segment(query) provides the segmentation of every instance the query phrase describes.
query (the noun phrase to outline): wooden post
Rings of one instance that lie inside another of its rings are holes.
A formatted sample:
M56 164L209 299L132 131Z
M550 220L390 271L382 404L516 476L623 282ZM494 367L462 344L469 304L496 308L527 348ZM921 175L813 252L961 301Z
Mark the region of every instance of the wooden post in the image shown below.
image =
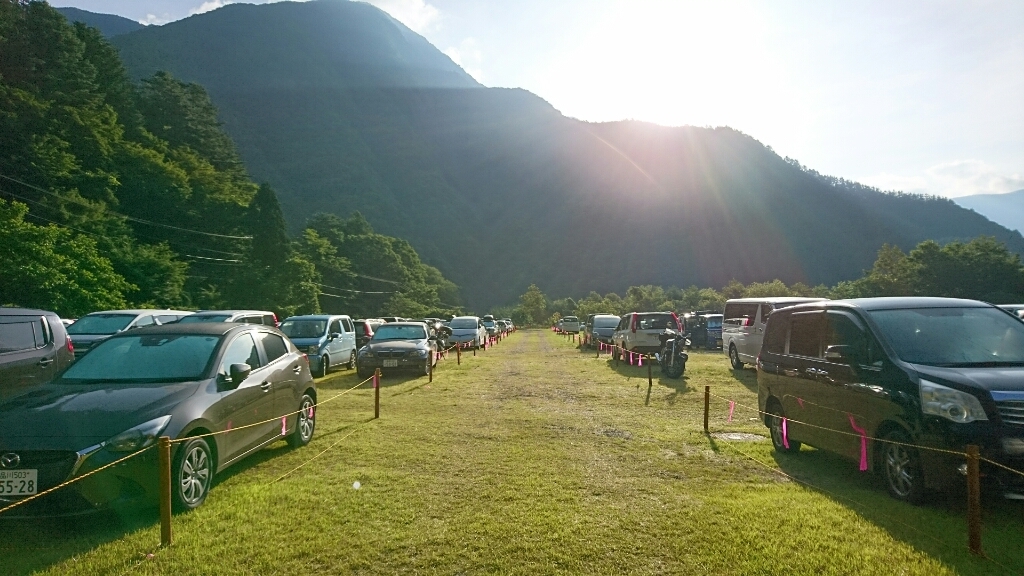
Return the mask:
M456 346L457 354L457 365L461 365L461 350L462 346L461 343Z
M379 418L379 413L380 383L381 373L380 368L376 368L373 378L373 382L375 401L374 416L375 420Z
M621 354L617 349L613 343L611 351L614 360L614 364L617 368L619 364L619 358Z
M171 521L172 515L171 496L172 478L170 449L171 447L170 438L166 436L160 436L158 445L159 459L159 486L160 492L159 505L161 524L161 546L165 547L170 546L172 542Z
M432 382L433 375L433 371L434 363L430 357L428 355L428 382Z
M652 372L652 371L650 359L648 356L647 368L648 373L649 389L651 389L653 385Z
M596 353L596 358L600 359L601 347L600 343L599 341L596 347L595 345Z
M705 386L704 403L704 429L705 433L709 433L709 413L710 391L710 386Z
M474 358L476 355L477 350L478 346L474 340L473 353Z
M981 526L980 470L980 460L979 447L975 445L967 445L967 482L968 496L967 509L968 531L968 544L971 554L982 555Z

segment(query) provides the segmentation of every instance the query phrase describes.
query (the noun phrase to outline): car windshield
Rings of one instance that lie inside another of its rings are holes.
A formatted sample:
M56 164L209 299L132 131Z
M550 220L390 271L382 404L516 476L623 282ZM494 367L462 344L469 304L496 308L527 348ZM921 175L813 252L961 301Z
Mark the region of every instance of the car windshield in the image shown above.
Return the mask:
M216 322L225 322L230 318L230 314L193 314L182 318L178 323L193 323Z
M972 308L959 307L955 308L929 308L868 311L901 361L917 364L951 367L1024 366L1024 324L998 309L985 307Z
M170 335L149 335L118 337L104 341L68 368L61 377L61 382L70 384L94 382L127 383L180 382L200 379L207 373L219 340L220 336L174 334Z
M417 340L426 338L426 333L423 326L409 325L392 325L386 324L379 327L372 338L373 341L390 340Z
M714 317L707 317L707 327L713 329L722 328L723 319L719 316Z
M281 324L280 329L284 334L290 338L318 338L324 335L326 331L327 324L327 320L312 320L308 319L298 320L291 320L289 319Z
M71 325L67 327L67 332L73 335L77 334L82 335L106 335L113 334L124 329L129 324L138 316L134 314L90 314L83 317Z
M492 327L495 326L495 322L491 320L485 320L484 319L483 324L488 327Z
M450 322L449 327L453 329L478 329L478 321L474 318L455 318Z
M616 317L608 317L604 318L594 318L594 328L615 328L619 324L620 318Z

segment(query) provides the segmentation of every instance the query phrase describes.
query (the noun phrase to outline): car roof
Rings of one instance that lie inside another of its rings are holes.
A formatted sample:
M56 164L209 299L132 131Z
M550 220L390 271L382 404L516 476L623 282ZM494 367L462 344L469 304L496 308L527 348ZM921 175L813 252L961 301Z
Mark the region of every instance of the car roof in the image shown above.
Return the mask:
M202 335L221 336L233 331L241 331L245 329L257 329L262 328L266 329L271 327L254 324L228 323L195 323L181 324L175 323L156 326L149 326L120 333L113 337L154 334L171 335Z
M320 314L312 314L308 315L298 315L287 317L284 321L300 319L320 320L325 319L341 318L345 318L349 317L346 315L334 314L336 315Z
M731 299L727 300L727 304L730 303L772 303L815 302L829 300L825 298L803 297L768 297L766 298L747 298Z
M866 298L830 301L832 303L846 305L868 310L919 308L992 307L993 305L975 300L951 298L927 297L879 297L875 298Z
M479 320L481 318L477 316L458 316L453 318L452 319L452 320L466 318Z
M423 322L418 322L404 321L402 322L396 322L386 323L390 326L417 326L426 327L426 324Z
M225 314L229 315L242 314L274 314L270 311L250 310L204 310L195 313L195 315L221 315Z
M0 315L22 316L20 315L29 316L43 316L41 315L58 316L55 312L38 309L34 309L10 307L0 307Z
M188 311L165 309L124 309L120 310L109 310L92 312L81 317L83 318L87 316L103 314L112 314L133 315L137 316L145 314L162 313L191 315L195 312Z

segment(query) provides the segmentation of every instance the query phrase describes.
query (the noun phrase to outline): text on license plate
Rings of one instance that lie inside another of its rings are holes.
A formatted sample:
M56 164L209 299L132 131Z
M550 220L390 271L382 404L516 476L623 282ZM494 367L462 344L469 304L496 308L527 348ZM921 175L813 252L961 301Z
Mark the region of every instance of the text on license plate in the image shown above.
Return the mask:
M38 489L37 470L33 469L22 469L20 470L0 470L0 495L9 496L24 496L36 494Z
M393 368L398 366L398 360L396 359L384 359L383 362L383 367L387 368L389 367Z

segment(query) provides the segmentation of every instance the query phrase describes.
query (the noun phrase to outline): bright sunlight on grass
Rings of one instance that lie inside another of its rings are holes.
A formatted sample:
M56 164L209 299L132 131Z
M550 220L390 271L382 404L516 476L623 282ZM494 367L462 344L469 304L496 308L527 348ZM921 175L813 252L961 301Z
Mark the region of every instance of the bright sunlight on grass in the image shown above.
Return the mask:
M956 494L917 508L891 500L879 483L850 463L808 448L798 455L776 456L756 415L738 407L730 424L726 402L712 401L711 439L702 431L703 385L711 385L716 394L756 406L756 374L750 370L734 373L721 353L692 352L684 380L661 380L655 366L653 388L648 392L646 367L618 366L547 331L519 332L485 353L442 362L431 384L424 378L385 378L381 392L381 419L372 421L372 389L361 388L320 408L314 442L298 451L279 443L223 474L202 509L174 517L174 545L161 550L157 515L149 510L129 519L105 515L78 519L0 522L5 571L62 574L391 574L407 572L442 574L664 574L984 574L1024 571L1022 505L993 498L986 502L984 544L993 561L968 554L962 499ZM322 401L358 383L354 374L345 370L319 382Z

